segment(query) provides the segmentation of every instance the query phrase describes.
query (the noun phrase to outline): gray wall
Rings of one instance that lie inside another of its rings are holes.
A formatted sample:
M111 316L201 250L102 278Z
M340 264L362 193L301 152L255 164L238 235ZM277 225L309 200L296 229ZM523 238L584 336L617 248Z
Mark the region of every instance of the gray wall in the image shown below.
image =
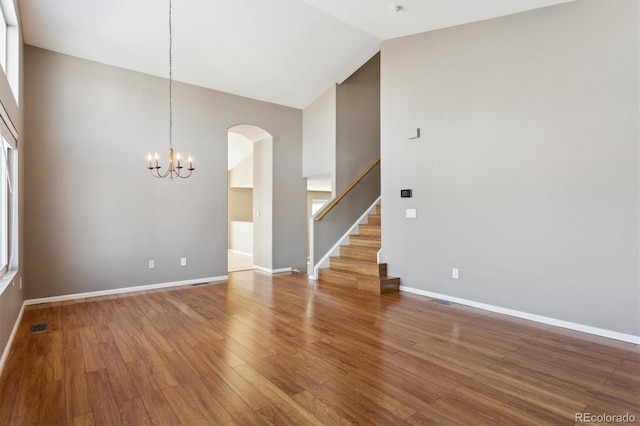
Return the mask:
M313 248L314 264L317 264L324 255L325 255L380 196L381 192L381 184L380 165L376 165L368 175L362 179L355 189L349 192L322 220L318 221L314 220L312 224L314 237Z
M414 288L633 335L640 335L639 236L639 2L631 0L605 1L583 0L502 18L389 41L382 45L382 139L383 255L391 275L400 276L403 285ZM413 188L414 198L400 199L400 188ZM404 219L405 208L417 208L417 219ZM416 127L422 127L422 139L407 140ZM460 269L460 280L451 279L452 266Z
M336 157L334 190L337 195L347 188L360 174L380 156L380 54L378 53L337 87L336 98Z
M29 130L24 158L28 168L25 181L26 215L26 242L29 256L25 277L28 298L34 298L227 275L227 128L237 124L251 124L261 127L273 135L274 236L273 240L274 268L290 267L305 269L306 189L301 166L302 144L301 111L179 83L174 84L174 147L184 155L194 155L196 169L192 178L176 181L153 179L145 168L146 152L159 151L165 161L168 142L168 89L166 80L26 46L25 50L26 118ZM188 257L188 267L179 267L179 257ZM148 269L146 262L155 259L155 269Z
M336 88L336 131L335 154L335 172L332 188L337 197L380 156L380 56L379 52L357 70L352 75ZM380 195L380 166L378 165L344 198L320 221L313 221L313 262L317 263Z
M18 243L19 250L18 257L18 269L12 285L10 284L0 296L0 358L3 354L25 298L25 291L20 289L20 278L24 276L25 266L24 222L24 178L25 170L24 151L26 144L25 140L24 109L18 106L4 73L0 72L0 101L9 114L11 120L19 133L18 148ZM23 75L22 35L19 31L20 43L20 54L19 75ZM20 77L20 100L19 105L24 105L24 80ZM19 18L19 1L13 0L14 5Z

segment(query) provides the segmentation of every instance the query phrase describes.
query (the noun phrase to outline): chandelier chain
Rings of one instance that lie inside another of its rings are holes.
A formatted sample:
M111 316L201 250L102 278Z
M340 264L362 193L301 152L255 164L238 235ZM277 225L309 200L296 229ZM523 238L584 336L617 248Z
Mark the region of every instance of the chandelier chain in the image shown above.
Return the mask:
M170 148L172 148L172 2L173 1L169 0L169 140Z
M187 160L188 167L182 166L181 157L179 153L174 153L172 142L173 138L173 120L172 97L173 76L172 63L173 32L172 31L172 0L169 0L169 15L168 19L169 29L169 162L167 170L163 173L160 172L161 167L159 163L159 156L156 152L153 158L150 152L147 157L149 162L147 168L151 173L151 175L157 178L168 178L172 179L175 177L184 179L190 177L194 169L193 164L193 160L190 155ZM183 172L183 168L187 170L187 173Z

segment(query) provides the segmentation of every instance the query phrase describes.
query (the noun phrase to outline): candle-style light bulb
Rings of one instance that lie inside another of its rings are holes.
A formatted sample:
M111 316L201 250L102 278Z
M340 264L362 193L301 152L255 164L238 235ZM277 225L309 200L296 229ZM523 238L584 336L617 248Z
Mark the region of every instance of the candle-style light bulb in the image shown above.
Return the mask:
M189 167L191 169L193 169L193 160L191 156L188 157Z
M148 168L152 169L152 157L150 153L149 152L147 157L148 161Z
M178 151L178 153L176 155L178 166L179 169L181 166L181 156Z
M160 167L159 166L158 160L159 162L159 156L157 152L156 151L154 157L155 159L156 167Z

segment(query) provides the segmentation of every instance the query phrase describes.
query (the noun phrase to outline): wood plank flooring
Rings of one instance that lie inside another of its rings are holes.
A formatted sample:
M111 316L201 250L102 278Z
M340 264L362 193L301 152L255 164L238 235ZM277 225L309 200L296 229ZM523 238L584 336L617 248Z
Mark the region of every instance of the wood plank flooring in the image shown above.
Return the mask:
M316 287L300 274L268 275L258 271L234 272L227 282L31 306L27 308L0 380L0 425L81 425L104 424L158 425L251 425L255 424L312 425L367 424L561 425L576 423L576 413L632 415L640 422L640 350L637 345L587 335L456 305L444 305L405 292L375 296L327 286ZM29 335L29 326L48 322L49 332Z

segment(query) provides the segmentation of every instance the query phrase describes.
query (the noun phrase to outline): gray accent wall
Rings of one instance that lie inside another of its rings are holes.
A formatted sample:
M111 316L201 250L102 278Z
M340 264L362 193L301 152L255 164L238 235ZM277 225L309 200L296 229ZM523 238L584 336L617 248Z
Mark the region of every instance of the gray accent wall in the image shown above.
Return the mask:
M336 153L334 190L337 196L343 191L380 156L380 54L378 53L368 61L341 84L337 86L336 99Z
M322 257L328 253L331 249L343 236L373 204L380 197L381 191L381 185L380 166L378 163L367 176L363 178L356 188L347 194L323 219L319 221L313 220L310 226L313 226L313 259L314 265L318 263ZM320 212L327 208L326 205Z
M26 166L25 199L25 243L29 253L25 281L28 299L221 276L227 275L227 129L237 124L251 124L263 128L273 136L273 268L293 267L305 271L306 217L306 183L302 176L302 115L300 110L253 100L176 82L173 89L174 147L184 155L193 154L196 168L193 177L183 180L153 179L146 168L146 153L158 151L166 165L168 145L168 80L26 46L25 51L26 122L29 130L24 158ZM188 257L188 267L179 267L181 257ZM155 269L147 268L150 259L155 260Z
M639 2L632 0L607 1L583 0L500 18L388 41L382 44L381 111L382 152L383 254L390 275L400 276L404 286L626 334L640 336L639 193ZM400 189L413 188L413 198L400 199ZM404 218L406 208L417 208L417 219ZM418 126L423 131L420 139L408 140ZM459 279L452 279L452 268L459 268Z
M378 53L371 58L342 83L336 87L335 100L335 171L332 188L336 197L349 187L363 172L380 157L380 54ZM326 254L362 215L380 195L380 166L378 165L320 221L313 221L313 262L317 263ZM326 93L311 105L325 105L322 111L331 111L326 105ZM314 109L314 115L323 116ZM309 114L309 107L304 113Z

